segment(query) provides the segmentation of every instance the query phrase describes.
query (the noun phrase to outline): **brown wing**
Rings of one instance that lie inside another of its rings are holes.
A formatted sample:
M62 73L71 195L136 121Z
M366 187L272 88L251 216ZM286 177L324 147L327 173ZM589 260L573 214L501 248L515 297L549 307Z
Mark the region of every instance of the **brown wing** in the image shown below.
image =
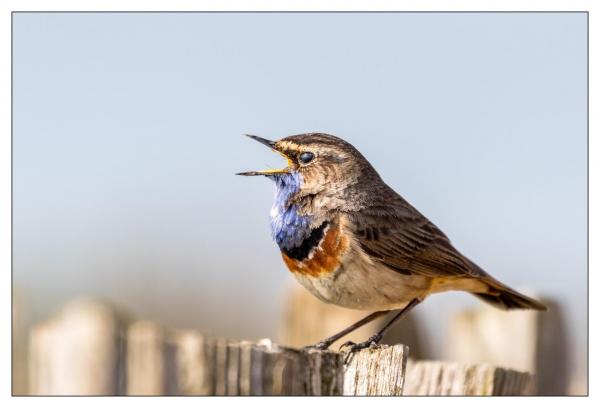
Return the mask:
M447 237L432 223L409 204L402 200L391 206L370 207L356 213L351 216L354 234L362 249L377 261L400 273L408 275L418 275L432 277L459 276L470 277L480 277L485 274L480 269L476 268L453 247Z
M453 277L476 278L488 285L486 290L474 292L480 299L502 309L527 309L546 310L546 306L536 300L526 296L505 285L487 274L482 269L462 255L452 246L448 238L432 223L399 196L393 205L367 208L349 216L355 237L363 250L378 262L402 274L432 277Z

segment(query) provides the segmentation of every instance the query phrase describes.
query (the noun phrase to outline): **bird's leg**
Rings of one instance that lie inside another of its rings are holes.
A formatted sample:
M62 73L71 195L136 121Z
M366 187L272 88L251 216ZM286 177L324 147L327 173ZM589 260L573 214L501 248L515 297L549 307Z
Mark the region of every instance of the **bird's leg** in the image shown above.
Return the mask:
M307 346L304 348L314 348L322 350L326 350L330 345L342 337L351 332L359 328L377 318L390 312L388 311L377 311L367 316L360 320L343 330L315 344L316 345Z
M349 341L345 343L340 347L350 346L350 354L357 351L367 348L373 345L377 345L381 340L383 336L392 325L403 317L408 312L422 301L422 299L416 298L412 300L402 309L388 322L375 334L365 341L360 343L356 343Z

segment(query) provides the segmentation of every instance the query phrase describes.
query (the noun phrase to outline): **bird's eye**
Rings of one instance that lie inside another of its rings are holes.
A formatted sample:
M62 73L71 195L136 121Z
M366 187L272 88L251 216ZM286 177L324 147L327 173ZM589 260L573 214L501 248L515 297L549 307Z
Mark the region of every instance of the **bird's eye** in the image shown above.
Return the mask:
M314 158L314 154L311 152L304 152L300 154L299 153L298 159L300 163L305 165L306 164L310 163Z

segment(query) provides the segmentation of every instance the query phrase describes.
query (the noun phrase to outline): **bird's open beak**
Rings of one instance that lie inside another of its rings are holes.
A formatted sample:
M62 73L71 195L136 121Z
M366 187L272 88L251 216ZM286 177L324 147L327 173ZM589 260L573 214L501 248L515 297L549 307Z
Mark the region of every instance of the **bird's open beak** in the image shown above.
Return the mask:
M255 135L246 134L245 136L255 140L260 143L275 150L275 142Z
M277 174L285 173L289 172L289 167L291 164L291 160L283 153L277 149L275 142L255 135L246 134L249 138L253 139L279 153L286 159L288 163L288 167L281 169L270 170L252 171L237 173L235 175L250 176L257 176L261 175L266 176Z

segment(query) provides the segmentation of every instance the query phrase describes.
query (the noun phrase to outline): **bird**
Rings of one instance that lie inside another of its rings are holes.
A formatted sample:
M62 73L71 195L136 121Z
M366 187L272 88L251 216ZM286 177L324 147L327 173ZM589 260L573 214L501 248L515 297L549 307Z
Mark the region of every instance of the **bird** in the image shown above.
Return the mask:
M483 301L503 310L522 309L547 310L545 305L516 291L493 277L456 249L442 231L386 183L363 155L347 141L327 133L303 133L273 141L254 135L246 135L283 156L287 162L286 168L235 173L244 176L264 176L275 182L275 197L270 213L270 224L272 236L280 251L284 262L298 282L321 301L347 308L372 312L367 316L341 331L309 347L325 350L334 342L367 323L393 312L393 317L378 331L363 342L356 343L349 341L343 344L353 352L379 344L387 330L429 295L450 291L468 292Z

